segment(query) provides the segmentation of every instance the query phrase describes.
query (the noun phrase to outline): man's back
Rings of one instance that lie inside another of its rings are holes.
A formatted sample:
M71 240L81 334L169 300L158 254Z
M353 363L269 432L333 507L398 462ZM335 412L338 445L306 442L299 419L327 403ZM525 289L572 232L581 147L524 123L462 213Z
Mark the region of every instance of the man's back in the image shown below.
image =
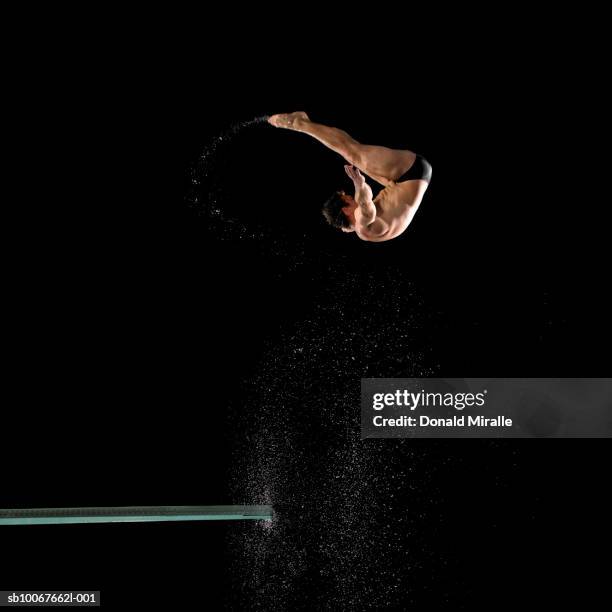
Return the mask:
M392 183L380 191L374 200L377 212L377 216L386 226L384 233L375 233L362 228L356 232L361 239L368 241L380 242L392 239L404 232L409 225L421 202L428 185L426 181L420 180L410 180L399 183Z

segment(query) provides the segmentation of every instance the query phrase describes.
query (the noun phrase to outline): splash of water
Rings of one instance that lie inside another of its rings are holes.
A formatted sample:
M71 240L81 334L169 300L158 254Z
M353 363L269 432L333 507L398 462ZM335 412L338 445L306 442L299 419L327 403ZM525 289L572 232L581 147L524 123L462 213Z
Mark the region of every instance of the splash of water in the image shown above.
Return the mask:
M222 238L227 236L256 239L264 237L267 232L261 227L247 226L237 218L228 214L223 205L224 191L220 169L220 165L225 156L225 149L234 144L237 136L246 129L261 125L266 124L269 115L263 115L254 118L235 122L207 143L189 172L190 185L186 199L188 206L197 210L198 214L207 218L209 222L215 224L218 237Z
M319 596L315 608L337 610L393 607L400 593L409 590L412 576L405 569L417 564L428 546L417 538L431 489L423 485L425 465L414 449L400 440L394 446L373 439L364 444L360 441L357 384L358 376L422 376L434 373L423 364L426 339L421 338L425 310L418 295L399 269L356 269L347 256L336 253L328 256L312 236L301 240L230 217L226 205L230 203L224 190L224 177L220 170L229 148L236 146L238 137L245 131L266 122L267 115L235 123L208 143L191 171L191 204L196 207L215 240L256 240L256 249L284 259L286 275L305 263L316 277L312 282L320 290L308 319L298 322L265 350L260 370L245 384L248 403L230 408L235 429L232 498L249 503L272 503L277 513L273 521L233 526L230 543L236 597L255 610L294 610L306 583L315 585ZM414 496L410 507L396 497L398 488L409 488ZM380 311L383 295L385 316L377 326L370 313ZM419 481L414 474L415 465L420 468ZM356 329L369 329L364 337Z
M375 284L368 270L344 266L330 269L320 283L313 311L264 353L261 367L246 388L250 400L232 408L232 422L237 429L234 452L233 497L255 503L272 503L276 510L275 520L267 526L249 525L233 530L230 549L239 579L235 592L255 610L294 610L311 586L318 599L311 600L312 609L350 610L392 608L410 587L411 573L407 571L428 548L417 536L432 489L422 483L428 471L424 456L405 441L360 440L358 376L422 376L434 373L426 363L427 332L423 328L427 315L417 291L394 270L377 270ZM379 310L381 285L385 287L385 321L373 322L369 314ZM407 505L397 492L408 487L412 493L412 505ZM355 330L367 328L369 332L365 337Z
M295 229L290 237L277 228L273 229L251 221L246 222L230 212L227 206L230 200L228 196L225 183L227 179L223 172L223 167L230 154L230 149L239 144L239 137L248 130L266 124L270 115L262 115L251 119L237 121L206 143L196 161L190 169L189 176L190 183L186 199L187 205L196 211L197 215L205 221L207 230L217 241L243 241L256 242L258 251L266 253L275 258L281 256L285 262L288 273L293 273L304 265L325 254L325 250L317 243L314 249L312 244L316 237L306 235L296 236ZM345 257L336 253L332 257L337 260Z

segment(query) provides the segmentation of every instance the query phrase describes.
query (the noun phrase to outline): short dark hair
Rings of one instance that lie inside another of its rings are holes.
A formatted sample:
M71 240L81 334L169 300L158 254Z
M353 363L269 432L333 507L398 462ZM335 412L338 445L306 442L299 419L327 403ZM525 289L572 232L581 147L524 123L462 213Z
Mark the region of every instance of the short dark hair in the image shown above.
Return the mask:
M334 227L340 229L345 228L347 229L351 228L351 222L342 209L348 204L341 197L346 194L341 191L337 191L325 202L322 209L322 213L328 223Z

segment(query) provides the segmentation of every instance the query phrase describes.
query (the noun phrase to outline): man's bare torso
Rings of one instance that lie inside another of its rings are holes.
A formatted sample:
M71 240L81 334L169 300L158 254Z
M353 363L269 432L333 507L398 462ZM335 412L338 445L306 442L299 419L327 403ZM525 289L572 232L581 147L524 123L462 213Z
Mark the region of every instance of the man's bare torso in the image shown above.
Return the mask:
M410 180L397 183L386 179L386 185L373 200L377 210L377 216L386 226L384 233L372 232L367 229L356 230L360 238L369 241L380 242L392 239L403 233L411 222L422 200L429 183L423 180ZM359 215L361 211L357 210L355 214ZM379 178L375 178L380 182Z

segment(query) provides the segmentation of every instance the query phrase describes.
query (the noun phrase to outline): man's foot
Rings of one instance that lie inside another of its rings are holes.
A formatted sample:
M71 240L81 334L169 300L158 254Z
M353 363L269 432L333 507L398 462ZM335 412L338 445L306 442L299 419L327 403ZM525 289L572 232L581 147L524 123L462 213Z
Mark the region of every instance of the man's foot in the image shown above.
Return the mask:
M300 122L309 121L308 115L305 112L299 111L298 112L279 114L272 115L268 118L268 122L275 127L295 130L299 129Z

